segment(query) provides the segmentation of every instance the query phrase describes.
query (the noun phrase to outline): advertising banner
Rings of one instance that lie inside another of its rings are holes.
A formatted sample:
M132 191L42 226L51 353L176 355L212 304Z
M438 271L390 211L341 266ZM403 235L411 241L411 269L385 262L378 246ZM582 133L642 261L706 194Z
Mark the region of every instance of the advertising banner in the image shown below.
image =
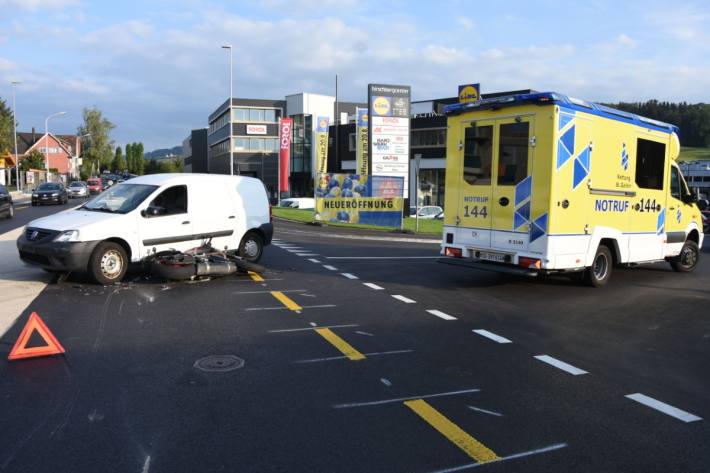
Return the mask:
M409 165L410 107L411 91L410 86L396 85L368 84L369 120L369 149L370 171L373 176L400 176L403 180L403 196L408 197Z
M458 92L459 102L462 103L476 102L480 100L480 84L476 83L477 84L466 84L458 86Z
M280 122L279 129L279 192L289 192L290 161L290 152L292 129L293 122L292 118L282 118Z
M368 148L368 140L369 128L368 126L369 118L367 109L357 108L356 113L356 172L361 175L369 175Z
M318 174L316 185L316 219L326 222L335 222L372 225L390 227L401 227L404 201L403 197L404 182L402 177L378 176L372 176L353 174L330 174Z
M327 172L328 133L329 121L329 117L319 116L317 119L315 144L316 148L316 174L323 174Z

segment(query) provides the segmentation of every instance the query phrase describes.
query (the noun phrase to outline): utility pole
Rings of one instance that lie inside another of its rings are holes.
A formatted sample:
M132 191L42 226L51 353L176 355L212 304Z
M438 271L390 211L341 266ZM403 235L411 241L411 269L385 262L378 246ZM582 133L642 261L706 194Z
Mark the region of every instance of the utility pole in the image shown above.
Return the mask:
M11 81L12 93L13 117L14 141L14 148L16 175L16 186L18 191L21 191L21 181L19 171L19 160L17 144L17 135L16 126L17 122L16 115L15 92L15 86L22 83L18 81Z

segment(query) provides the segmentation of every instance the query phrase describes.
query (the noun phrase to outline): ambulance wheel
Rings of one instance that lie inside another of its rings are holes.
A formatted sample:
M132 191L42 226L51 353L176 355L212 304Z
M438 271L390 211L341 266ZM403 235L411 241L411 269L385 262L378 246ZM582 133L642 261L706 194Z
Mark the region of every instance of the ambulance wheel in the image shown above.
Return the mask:
M121 245L113 242L102 242L97 245L92 254L89 260L88 271L91 277L99 284L106 285L121 281L127 269L128 263L127 253Z
M253 231L249 231L243 238L239 246L238 255L244 260L249 262L256 263L260 260L263 250L263 240L259 234Z
M691 240L687 240L681 250L680 254L676 257L670 259L670 263L673 269L678 272L692 272L697 266L699 258L699 248L697 243Z
M605 245L600 245L593 260L592 266L586 269L585 274L585 280L588 285L595 287L600 287L605 285L610 278L613 266L613 259L610 250Z

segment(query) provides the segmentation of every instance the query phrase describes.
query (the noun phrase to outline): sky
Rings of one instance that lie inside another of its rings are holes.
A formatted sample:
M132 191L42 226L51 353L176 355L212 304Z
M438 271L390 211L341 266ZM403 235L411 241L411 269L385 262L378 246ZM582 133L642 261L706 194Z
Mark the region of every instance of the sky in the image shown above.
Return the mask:
M641 101L651 99L696 102L710 102L710 1L647 1L592 0L587 2L510 0L506 2L447 0L436 1L284 0L230 1L190 0L96 1L68 0L0 0L0 97L11 105L11 81L23 82L16 88L18 131L43 130L46 116L64 110L67 115L50 120L50 132L75 133L82 120L82 108L96 106L116 125L112 135L117 145L141 141L147 150L179 145L192 129L206 127L208 114L225 101L229 91L228 53L220 45L233 44L234 97L282 99L287 94L306 92L334 95L336 73L339 77L339 98L346 101L366 101L366 86L372 82L411 85L413 100L456 96L458 84L481 82L482 93L519 89L551 90L594 101Z

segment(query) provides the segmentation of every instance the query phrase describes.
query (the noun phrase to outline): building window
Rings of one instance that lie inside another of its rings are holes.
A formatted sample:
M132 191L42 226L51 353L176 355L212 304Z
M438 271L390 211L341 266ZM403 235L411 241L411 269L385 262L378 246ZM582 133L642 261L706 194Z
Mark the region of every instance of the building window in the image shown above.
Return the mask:
M412 130L411 135L411 147L444 147L446 144L446 129L429 129L427 130Z
M275 122L276 120L276 111L273 109L265 109L264 112L264 121L269 122Z
M213 122L210 125L209 130L209 134L211 134L220 129L229 123L229 113L225 113Z
M348 135L349 151L353 152L356 151L356 135L355 133L351 133Z
M60 153L60 148L58 147L41 147L40 146L39 151L44 154L56 154Z
M234 150L237 152L260 152L273 153L278 151L278 138L270 138L234 137Z
M249 147L249 144L248 139L239 137L238 137L234 139L234 150L237 151L247 151Z
M528 122L500 124L499 133L498 177L497 179L498 185L515 185L522 181L528 174L528 148L529 126Z
M249 114L249 110L244 108L236 108L238 109L234 109L234 113L233 115L234 121L240 122L244 122L248 121Z
M662 190L664 186L665 148L665 144L644 139L637 139L636 168L635 182L641 188Z
M262 109L250 109L249 112L249 121L254 122L263 122L264 120L264 110Z
M464 178L468 184L475 185L489 185L491 181L492 153L493 137L493 125L487 125L485 126L472 126L465 129L464 152Z

